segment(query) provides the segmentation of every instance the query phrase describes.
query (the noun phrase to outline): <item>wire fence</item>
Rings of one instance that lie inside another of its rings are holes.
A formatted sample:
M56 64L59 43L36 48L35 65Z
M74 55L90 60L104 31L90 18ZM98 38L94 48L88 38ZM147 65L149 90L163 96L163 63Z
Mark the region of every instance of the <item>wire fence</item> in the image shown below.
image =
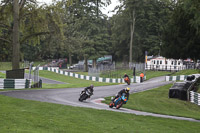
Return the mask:
M101 74L101 77L114 78L123 78L125 72L126 73L129 75L133 75L133 70L134 72L133 68L134 70L135 68L135 74L137 75L142 72L144 72L145 64L143 63L121 63L120 65L116 66L115 62L114 61L112 65L103 65L103 64L101 65L96 68L89 68L88 71L88 75L91 76L99 77Z
M112 71L115 70L115 62L111 63L113 64L101 64L99 65L95 68L89 67L88 70L88 75L91 76L99 77L101 73L108 71Z
M129 63L129 68L132 69L134 68L138 71L144 71L145 69L145 63Z

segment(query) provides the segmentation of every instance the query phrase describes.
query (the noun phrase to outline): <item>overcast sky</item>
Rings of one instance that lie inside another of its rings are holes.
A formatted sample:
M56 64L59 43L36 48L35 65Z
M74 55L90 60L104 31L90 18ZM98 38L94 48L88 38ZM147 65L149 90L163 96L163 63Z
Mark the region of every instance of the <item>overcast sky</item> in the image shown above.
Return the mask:
M104 10L102 10L103 13L108 15L110 17L115 13L111 12L118 4L119 6L119 4L118 0L111 0L111 4L107 7L106 6ZM51 0L36 0L39 2L50 3L53 1Z

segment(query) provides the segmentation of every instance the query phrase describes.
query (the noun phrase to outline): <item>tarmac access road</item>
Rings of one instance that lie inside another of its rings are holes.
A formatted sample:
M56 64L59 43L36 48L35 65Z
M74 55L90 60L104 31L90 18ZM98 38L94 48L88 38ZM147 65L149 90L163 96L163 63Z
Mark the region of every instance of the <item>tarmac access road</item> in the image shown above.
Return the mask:
M133 83L130 85L124 84L108 86L104 86L94 87L94 95L89 99L83 102L78 101L80 93L84 88L76 88L56 89L48 89L34 90L6 91L2 91L1 90L0 95L4 95L17 98L45 102L60 104L73 106L80 107L92 108L94 109L107 110L126 113L130 113L138 115L151 116L158 117L175 119L180 120L185 120L189 121L200 122L200 120L196 120L191 118L180 117L165 115L151 113L133 110L123 108L117 109L109 108L107 104L101 103L101 101L104 97L113 96L117 94L117 92L126 87L127 87L131 88L130 93L133 93L145 91L151 89L171 83L173 83L171 81L167 82L165 82L165 77L158 77L141 83Z

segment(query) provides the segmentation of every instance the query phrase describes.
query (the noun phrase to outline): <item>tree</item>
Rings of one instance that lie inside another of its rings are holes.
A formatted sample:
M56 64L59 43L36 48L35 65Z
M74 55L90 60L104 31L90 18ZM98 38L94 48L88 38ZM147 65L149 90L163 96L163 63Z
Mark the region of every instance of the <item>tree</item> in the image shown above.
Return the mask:
M13 42L13 48L12 46L13 51L12 60L13 69L18 69L19 67L20 56L21 56L21 60L23 60L23 54L26 54L26 50L31 46L38 50L38 54L35 56L41 56L41 47L40 43L43 42L44 45L44 39L47 43L47 38L50 40L49 36L57 36L61 38L63 37L62 26L62 21L60 21L60 15L57 9L53 6L38 6L35 0L27 0L13 1L5 0L7 1L3 1L3 3L0 9L2 14L0 16L2 18L4 18L0 20L0 30L2 34L0 34L0 39L5 41L2 43L6 46L8 46L10 42ZM30 58L33 55L27 54ZM24 50L22 54L20 50ZM12 8L13 6L13 11L11 10ZM12 29L14 30L9 30Z
M127 0L123 2L123 7L119 8L118 14L116 15L112 18L113 22L113 26L112 30L113 42L117 43L112 45L118 48L116 52L118 56L120 55L124 55L124 59L131 61L132 63L132 57L134 61L144 61L144 53L146 50L150 54L154 55L158 55L160 47L161 39L163 24L165 24L166 23L168 14L167 13L167 8L169 8L165 6L165 2L158 0ZM116 37L118 41L115 41ZM120 46L120 50L118 50L119 48ZM129 54L129 58L128 58L128 54Z
M67 10L65 11L68 11L64 14L67 14L65 22L67 26L65 30L65 35L68 40L66 40L66 46L67 44L69 54L71 54L75 52L77 53L79 57L84 57L85 63L87 65L87 60L89 59L93 59L94 64L96 60L99 56L105 55L106 51L105 49L108 45L109 44L105 43L106 39L108 39L106 33L107 32L106 23L105 19L98 7L105 4L105 3L100 0L95 1L91 0L84 0L82 1L73 1L73 2L69 7L65 6ZM78 37L79 43L76 42L74 38ZM74 48L73 44L78 44ZM107 0L108 4L111 0ZM85 67L85 68L87 72L87 66L86 66ZM70 39L70 43L67 43ZM78 47L80 49L75 49Z
M20 53L20 41L19 39L20 25L21 20L20 15L23 9L25 4L26 4L27 2L29 6L32 2L34 3L35 1L16 0L12 1L6 0L2 2L4 4L1 9L2 14L5 14L6 9L9 9L13 7L13 11L7 12L8 13L8 17L12 12L13 16L10 18L11 22L13 18L13 23L10 23L10 25L7 25L7 29L12 29L11 36L12 34L12 52L13 50L12 59L12 69L19 69ZM2 38L5 40L9 40L7 41L8 43L10 42L9 38ZM4 26L6 21L2 21ZM29 1L31 3L28 3ZM3 17L4 19L6 18L4 17Z
M5 35L7 31L8 34L8 30L11 34L12 33L12 45L13 49L12 62L12 68L14 69L18 69L19 67L19 12L20 8L22 8L24 4L24 1L15 0L12 2L8 0L4 0L6 1L2 1L1 10L1 18L3 18L4 20L2 20L1 21L1 28L3 28L3 30L1 31L4 35L3 37L8 37L6 36ZM6 11L8 14L9 18L12 11L12 16L13 20L12 27L4 22L7 22L5 21L5 16L3 15ZM10 41L8 38L2 38L0 39L5 41L3 42L10 43L11 43L11 39ZM10 10L13 9L13 11Z
M20 51L19 36L19 10L20 8L18 3L19 3L19 0L14 0L13 3L13 43L12 41L13 45L13 49L12 62L12 69L19 69L19 62L20 56L19 58ZM20 2L23 6L24 2L24 1L22 1Z
M200 30L199 32L200 25L200 21L199 10L200 2L197 0L180 0L176 2L178 3L174 3L174 6L172 14L170 18L169 22L164 30L165 31L163 35L162 55L168 58L182 59L191 58L195 60L200 58L199 50L200 52Z
M12 18L11 9L12 11L12 4L7 1L2 1L0 7L0 52L1 50L0 55L0 60L3 61L7 61L5 60L10 59L11 61L11 56L10 56L12 49L11 50L12 46L11 46L12 44L12 40L10 34L11 36L12 31L12 27L10 27L11 21L10 19Z

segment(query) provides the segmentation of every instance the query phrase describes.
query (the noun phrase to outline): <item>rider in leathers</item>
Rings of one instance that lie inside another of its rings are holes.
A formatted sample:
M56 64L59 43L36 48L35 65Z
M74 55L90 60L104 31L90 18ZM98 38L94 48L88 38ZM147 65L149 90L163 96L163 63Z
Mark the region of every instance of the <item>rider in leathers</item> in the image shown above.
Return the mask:
M117 98L121 96L122 96L123 93L125 93L125 97L126 97L128 101L129 96L129 92L130 88L126 87L127 88L120 90L122 91L119 91L117 96L113 99L113 101ZM126 102L125 103L126 105Z
M124 78L128 77L129 81L130 80L129 76L125 73L123 77Z
M83 89L82 93L87 91L88 89L90 93L91 92L89 97L89 99L91 95L93 95L94 88L93 90L94 86L92 84L88 87L84 88L84 91Z

